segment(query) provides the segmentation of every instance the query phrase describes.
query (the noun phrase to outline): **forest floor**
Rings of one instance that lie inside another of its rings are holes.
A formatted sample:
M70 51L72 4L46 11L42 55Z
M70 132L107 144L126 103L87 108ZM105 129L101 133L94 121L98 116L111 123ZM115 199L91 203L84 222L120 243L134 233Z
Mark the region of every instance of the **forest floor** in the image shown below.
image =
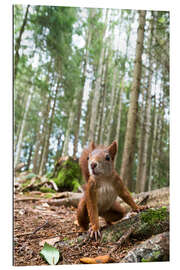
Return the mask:
M13 257L15 266L40 265L48 265L41 257L39 253L43 247L43 241L57 237L58 237L59 249L62 254L62 260L58 263L59 265L66 264L80 264L80 258L85 257L94 257L109 254L114 247L113 243L104 244L94 240L86 241L83 245L73 244L75 245L63 244L70 239L76 239L80 234L79 227L76 223L76 208L72 207L58 206L50 206L46 203L43 203L42 200L26 200L27 196L15 194L14 203L14 248ZM112 263L119 263L131 248L139 244L139 241L132 239L126 241L124 244L111 254ZM103 219L100 219L101 226L105 225ZM35 194L30 195L31 197Z

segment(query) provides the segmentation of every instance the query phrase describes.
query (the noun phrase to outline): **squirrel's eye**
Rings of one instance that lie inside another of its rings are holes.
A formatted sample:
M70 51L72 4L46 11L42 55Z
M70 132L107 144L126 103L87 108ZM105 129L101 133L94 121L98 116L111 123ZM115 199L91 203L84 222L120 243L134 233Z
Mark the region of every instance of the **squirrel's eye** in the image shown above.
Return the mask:
M87 157L87 160L89 160L89 157Z
M109 161L110 160L110 156L108 155L106 155L105 160Z

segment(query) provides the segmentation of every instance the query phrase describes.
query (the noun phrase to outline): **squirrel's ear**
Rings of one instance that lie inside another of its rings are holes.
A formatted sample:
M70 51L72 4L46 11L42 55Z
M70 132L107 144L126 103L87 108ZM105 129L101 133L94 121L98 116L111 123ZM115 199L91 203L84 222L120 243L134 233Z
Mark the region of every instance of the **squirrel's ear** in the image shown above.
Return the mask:
M107 151L108 151L113 161L117 151L117 143L115 140L114 143L113 141L111 145L107 147Z
M90 151L93 151L95 149L95 145L93 141L91 143L90 141L89 147Z

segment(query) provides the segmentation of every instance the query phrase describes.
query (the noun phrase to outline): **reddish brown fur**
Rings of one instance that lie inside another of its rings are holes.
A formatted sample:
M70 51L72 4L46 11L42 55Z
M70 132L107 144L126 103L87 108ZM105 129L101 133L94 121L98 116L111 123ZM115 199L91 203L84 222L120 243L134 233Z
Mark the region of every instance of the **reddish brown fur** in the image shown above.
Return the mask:
M113 142L109 147L99 146L95 147L94 142L90 144L89 148L83 150L82 154L79 161L83 176L87 182L84 195L79 204L77 214L77 218L80 226L82 230L87 230L89 222L91 223L91 227L94 232L99 231L99 225L98 216L100 215L105 218L106 222L109 224L114 221L121 219L125 214L125 210L116 201L116 197L119 196L136 211L144 209L144 207L137 206L123 182L120 177L117 173L114 168L114 159L117 149L117 143ZM88 167L88 163L87 156L91 160L88 162L96 162L98 167L94 169L97 174L92 173L91 176ZM112 158L108 162L105 158L107 154ZM99 151L92 151L96 149Z

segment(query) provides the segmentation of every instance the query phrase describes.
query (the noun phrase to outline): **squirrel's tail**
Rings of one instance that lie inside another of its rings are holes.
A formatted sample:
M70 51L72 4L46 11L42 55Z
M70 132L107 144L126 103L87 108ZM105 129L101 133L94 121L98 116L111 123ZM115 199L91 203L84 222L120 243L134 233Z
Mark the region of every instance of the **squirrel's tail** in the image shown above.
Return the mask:
M79 163L81 170L83 176L86 181L87 182L90 175L89 176L88 163L88 159L89 153L91 153L95 147L94 142L91 142L89 146L87 147L89 148L85 148L83 151L79 160Z

